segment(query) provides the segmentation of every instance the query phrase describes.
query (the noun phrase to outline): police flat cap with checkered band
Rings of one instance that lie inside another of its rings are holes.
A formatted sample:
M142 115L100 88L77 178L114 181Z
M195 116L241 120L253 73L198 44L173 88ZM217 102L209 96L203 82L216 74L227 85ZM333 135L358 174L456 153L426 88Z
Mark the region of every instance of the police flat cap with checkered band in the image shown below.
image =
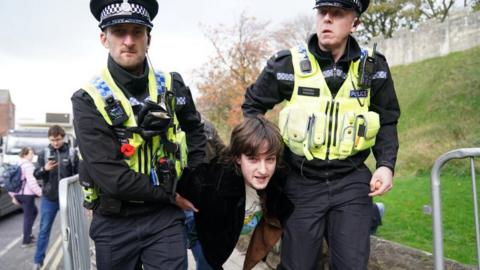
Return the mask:
M362 14L368 8L370 1L371 0L316 0L315 3L315 7L313 8L318 8L326 6L330 6L342 8L347 9L352 9L356 10L359 14Z
M100 22L99 26L102 30L111 25L125 23L131 23L143 25L151 29L153 26L152 21L158 12L158 4L156 0L90 0L90 9L94 17Z

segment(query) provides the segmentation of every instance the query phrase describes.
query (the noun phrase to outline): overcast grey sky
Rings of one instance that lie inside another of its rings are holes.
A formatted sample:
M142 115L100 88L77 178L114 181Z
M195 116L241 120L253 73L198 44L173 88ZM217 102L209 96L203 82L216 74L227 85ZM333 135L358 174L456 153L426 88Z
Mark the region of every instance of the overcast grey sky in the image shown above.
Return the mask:
M80 88L106 63L107 51L100 45L98 24L91 14L89 8L89 0L0 0L0 24L3 28L0 32L0 89L9 89L16 107L17 121L25 121L29 119L36 121L43 121L45 112L71 112L70 95ZM277 25L300 14L315 14L312 10L315 0L197 0L175 1L159 0L159 14L154 21L150 54L153 64L157 69L180 72L188 84L192 80L191 70L200 66L214 50L203 35L200 24L214 26L220 24L232 25L244 10L250 15Z

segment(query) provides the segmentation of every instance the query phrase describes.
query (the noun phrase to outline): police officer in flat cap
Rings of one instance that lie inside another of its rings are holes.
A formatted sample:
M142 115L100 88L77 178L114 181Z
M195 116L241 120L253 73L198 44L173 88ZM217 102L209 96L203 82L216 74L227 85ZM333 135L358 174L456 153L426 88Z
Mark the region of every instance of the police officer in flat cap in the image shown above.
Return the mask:
M189 89L179 74L154 70L148 60L147 51L151 41L152 22L159 8L156 0L90 0L90 11L99 22L101 43L108 51L107 66L97 74L72 96L74 127L82 159L79 172L85 195L84 207L94 210L89 234L95 243L97 268L101 270L114 269L182 269L186 263L186 246L184 232L184 210L197 210L190 202L178 194L176 188L186 167L195 167L203 160L205 144L204 130Z
M323 237L327 240L330 256L330 269L367 269L369 254L369 234L372 206L372 197L382 195L393 187L393 174L399 145L396 126L400 115L400 110L389 68L384 56L371 48L361 48L352 35L359 25L361 14L367 10L370 0L316 0L316 33L310 37L306 43L290 49L281 51L271 58L255 83L247 89L242 109L246 117L264 113L283 101L287 101L286 105L279 114L279 126L286 145L285 159L291 169L286 182L285 192L295 206L293 213L284 224L280 269L310 270L317 269L321 255ZM372 150L376 161L376 168L372 174L364 163Z

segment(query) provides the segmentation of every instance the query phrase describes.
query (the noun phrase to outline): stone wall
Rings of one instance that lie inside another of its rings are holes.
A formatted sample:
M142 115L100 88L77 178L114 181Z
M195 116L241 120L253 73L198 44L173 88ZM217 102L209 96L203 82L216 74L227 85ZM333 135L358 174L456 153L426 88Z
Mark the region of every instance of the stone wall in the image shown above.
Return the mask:
M472 12L466 9L454 12L442 23L436 20L430 20L423 23L414 31L406 30L402 30L395 32L392 38L386 39L377 37L372 40L369 47L372 47L373 42L378 42L377 49L386 56L390 66L402 65L420 61L426 59L446 55L452 52L465 50L473 47L480 46L480 12Z

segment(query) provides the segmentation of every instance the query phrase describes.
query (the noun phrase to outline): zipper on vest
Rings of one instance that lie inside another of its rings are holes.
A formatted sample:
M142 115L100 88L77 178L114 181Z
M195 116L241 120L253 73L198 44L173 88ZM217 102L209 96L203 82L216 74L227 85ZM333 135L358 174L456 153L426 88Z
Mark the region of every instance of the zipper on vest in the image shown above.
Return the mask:
M339 102L336 102L335 105L335 121L334 125L333 140L333 146L336 147L337 140L337 136L336 136L338 128L338 120L339 106Z
M56 155L56 159L58 164L57 169L57 177L58 177L57 181L60 181L62 179L61 174L61 167L63 167L59 165L61 165L61 160L60 153L58 149L55 150Z
M155 156L154 158L153 147L153 142L151 138L150 141L150 153L149 151L150 158L148 163L150 166L149 172L150 170L150 172L155 169L156 159L157 158ZM156 156L156 153L155 155Z
M336 63L334 63L333 66L333 79L336 80L336 72L337 74L336 69L337 71Z
M333 111L334 105L332 100L332 103L329 101L328 100L326 107L325 113L328 117L329 121L328 126L328 135L326 143L327 147L326 158L327 160L329 158L330 146L330 144L332 140L331 136L332 134L332 128L333 122L332 124L333 115Z
M149 175L148 168L148 151L149 153L148 148L149 148L148 143L145 143L144 146L144 174Z
M142 170L142 147L138 147L137 150L138 165L137 166L138 172L141 172Z

